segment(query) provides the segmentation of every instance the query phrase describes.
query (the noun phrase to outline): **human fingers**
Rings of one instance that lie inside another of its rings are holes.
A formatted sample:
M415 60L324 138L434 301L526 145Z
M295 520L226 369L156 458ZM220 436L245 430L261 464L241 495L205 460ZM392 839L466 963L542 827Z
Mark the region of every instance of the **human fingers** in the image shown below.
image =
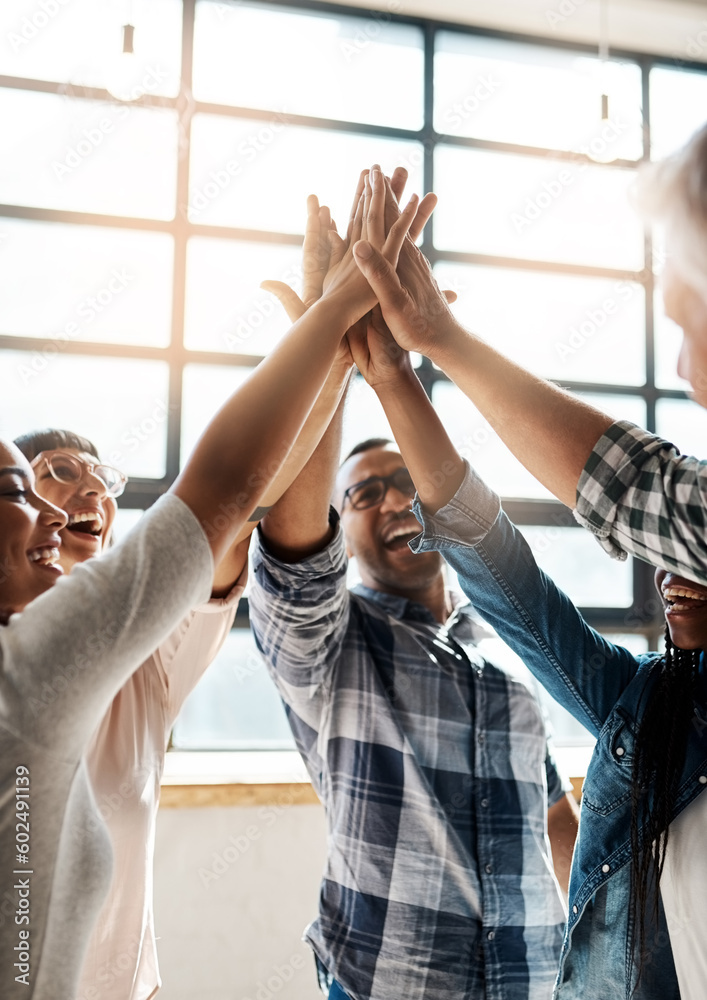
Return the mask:
M378 247L382 246L386 238L385 221L386 198L391 195L389 184L383 175L379 164L374 164L370 172L368 180L368 186L370 193L364 212L364 226L362 237Z
M360 200L363 195L364 189L365 179L368 175L368 168L362 170L359 176L352 204L347 227L347 239L351 240L352 228L357 213Z
M321 294L320 245L321 232L320 215L320 208L317 195L309 195L307 199L307 219L302 251L303 285L303 298L305 302L315 301Z
M413 194L398 218L391 228L383 246L383 252L386 258L395 265L398 259L399 254L418 209L418 196Z
M431 192L423 197L418 206L416 214L410 226L409 236L415 243L423 231L436 206L438 200L436 195Z
M306 312L307 307L300 297L284 282L273 280L266 280L260 283L260 287L265 290L276 296L282 305L286 312L290 321L294 323L298 319Z
M408 172L406 168L402 167L396 167L391 175L389 183L393 194L398 202L400 202L408 179Z
M329 229L328 237L330 248L330 252L329 265L330 269L334 268L342 259L347 249L347 242L339 236L335 229Z
M446 300L448 304L454 303L457 299L457 293L451 290L443 290L442 293Z
M396 307L400 305L401 299L405 294L394 267L380 252L367 241L361 240L353 246L354 258L359 268L368 282L380 305L382 313L386 315L388 306Z
M352 220L349 225L347 237L347 245L353 245L353 243L362 238L362 234L364 222L365 206L365 198L366 186L368 182L368 174L364 179L360 197Z

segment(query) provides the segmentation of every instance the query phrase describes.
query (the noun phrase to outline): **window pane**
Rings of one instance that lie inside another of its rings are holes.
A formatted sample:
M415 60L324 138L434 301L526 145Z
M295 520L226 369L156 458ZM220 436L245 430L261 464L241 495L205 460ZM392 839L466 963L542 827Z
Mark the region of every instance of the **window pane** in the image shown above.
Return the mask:
M182 465L191 452L198 439L213 416L234 391L245 381L252 369L248 368L213 366L190 364L184 368L181 444Z
M0 298L0 327L5 335L49 338L61 344L75 340L166 347L170 339L173 239L165 234L130 232L122 230L4 219L2 224L3 238L0 242L0 268L4 276L3 294Z
M437 53L435 59L435 128L437 132L533 146L599 154L603 157L639 159L642 154L641 72L637 64L611 61L603 67L595 57L550 48L441 31L437 36ZM601 122L601 94L609 94L609 122Z
M435 384L432 395L433 404L453 442L463 456L475 467L491 488L502 496L511 498L546 499L552 496L514 457L469 399L452 383L440 381ZM615 417L631 420L645 427L645 403L638 397L584 393L577 393L578 397Z
M635 269L640 269L643 261L643 232L637 215L628 204L627 191L635 172L555 160L441 147L435 153L435 187L444 194L434 216L434 237L436 246L443 249L543 260Z
M532 498L549 498L551 494L516 460L469 399L453 384L446 382L436 382L432 394L433 404L453 442L464 458L468 460L491 487L502 496Z
M390 15L373 13L365 18L298 12L250 6L199 1L196 12L194 67L194 93L198 100L293 114L418 129L422 123L423 95L423 33L414 27L390 23ZM391 81L404 81L404 86L391 86Z
M258 287L267 278L284 281L301 294L301 250L296 247L201 238L192 238L188 244L185 336L186 347L196 350L228 351L237 354L266 355L291 325L283 308L274 296Z
M46 0L3 0L0 10L0 70L3 74L77 85L106 88L122 63L122 25L128 20L135 26L134 39L135 85L139 92L175 96L179 90L181 51L181 1L177 0L131 0L131 4L99 3L93 0Z
M499 269L442 263L434 267L439 286L457 291L458 297L452 308L461 323L477 333L519 364L545 377L563 380L643 385L645 378L645 313L643 289L639 284L622 281L558 275L509 269Z
M578 528L551 526L522 526L518 528L526 538L538 564L570 598L577 607L630 608L633 598L633 578L632 561L619 562L609 559L591 534Z
M689 382L681 378L677 373L678 358L682 342L682 330L675 322L667 317L664 310L662 295L658 289L655 296L654 318L655 334L654 340L655 360L655 379L657 387L671 389L680 389L687 392L691 390Z
M113 537L116 542L121 541L138 522L144 513L141 509L120 507L121 502L125 502L123 497L118 500L118 508L113 529Z
M277 691L269 676L250 630L238 628L231 630L222 649L186 701L173 729L173 744L176 749L232 750L245 749L294 749L294 741Z
M0 137L0 202L60 209L169 219L173 217L176 198L177 114L171 111L59 97L55 95L0 89L0 119L4 124Z
M577 393L578 398L582 399L589 404L601 410L617 420L622 419L631 421L641 427L646 427L646 406L642 397L586 392Z
M657 434L671 442L685 455L691 455L702 460L707 459L707 411L690 400L660 399L656 405L656 420Z
M341 456L345 456L359 443L371 437L385 437L393 440L393 435L383 409L375 392L361 377L355 377L352 382L347 397L343 428Z
M43 350L34 352L0 351L0 383L3 387L3 407L0 416L0 436L7 439L41 427L64 428L89 437L97 447L103 461L121 469L130 476L160 479L164 476L168 406L168 369L166 363L114 358L74 357Z
M261 121L240 121L208 115L196 115L193 123L188 216L194 222L290 233L302 233L304 229L307 195L315 191L322 203L330 206L341 231L345 231L359 172L377 161L388 174L397 165L405 165L411 174L405 198L415 192L421 194L422 148L420 144L299 128L275 118Z
M707 119L707 74L686 70L676 70L663 67L656 67L650 70L651 130L651 159L660 159L679 149Z

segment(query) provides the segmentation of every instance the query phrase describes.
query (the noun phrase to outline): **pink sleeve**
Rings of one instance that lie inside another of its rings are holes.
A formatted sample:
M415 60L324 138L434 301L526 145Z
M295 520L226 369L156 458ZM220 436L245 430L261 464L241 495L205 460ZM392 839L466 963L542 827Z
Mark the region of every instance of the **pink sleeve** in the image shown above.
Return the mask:
M170 729L184 702L221 648L232 626L238 605L247 581L248 570L246 566L226 598L212 599L196 607L185 617L154 653L152 658L166 690L166 726Z

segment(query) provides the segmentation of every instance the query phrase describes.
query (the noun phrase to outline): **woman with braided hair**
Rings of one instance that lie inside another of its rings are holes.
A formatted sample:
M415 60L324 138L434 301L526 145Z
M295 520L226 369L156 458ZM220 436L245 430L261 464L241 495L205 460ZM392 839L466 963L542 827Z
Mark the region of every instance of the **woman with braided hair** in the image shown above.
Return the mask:
M707 884L707 853L704 849L707 804L707 718L707 587L660 568L655 577L666 619L666 652L635 655L591 629L572 602L539 568L524 538L502 511L498 496L461 460L411 367L406 351L391 351L391 332L375 311L363 337L348 335L354 361L380 399L418 493L413 508L423 533L409 543L414 552L439 551L458 574L460 585L477 610L520 657L551 695L588 729L597 740L584 785L580 824L569 883L569 912L555 994L561 1000L703 1000L707 978L707 928L704 901ZM486 871L504 892L503 872ZM483 755L486 738L475 751Z

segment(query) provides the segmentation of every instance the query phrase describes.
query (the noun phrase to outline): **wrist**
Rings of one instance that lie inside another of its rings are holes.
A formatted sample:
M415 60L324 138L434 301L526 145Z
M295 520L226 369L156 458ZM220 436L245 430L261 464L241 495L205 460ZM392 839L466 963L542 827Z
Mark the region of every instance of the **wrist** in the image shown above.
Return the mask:
M450 360L456 358L463 344L468 350L478 339L461 325L453 315L449 314L441 322L435 331L435 336L431 338L421 351L427 358L446 371L446 366Z
M342 323L344 333L372 308L375 303L375 299L370 291L370 287L366 284L364 288L354 289L346 289L333 287L325 292L317 303L321 309L336 318L337 328L341 327Z

